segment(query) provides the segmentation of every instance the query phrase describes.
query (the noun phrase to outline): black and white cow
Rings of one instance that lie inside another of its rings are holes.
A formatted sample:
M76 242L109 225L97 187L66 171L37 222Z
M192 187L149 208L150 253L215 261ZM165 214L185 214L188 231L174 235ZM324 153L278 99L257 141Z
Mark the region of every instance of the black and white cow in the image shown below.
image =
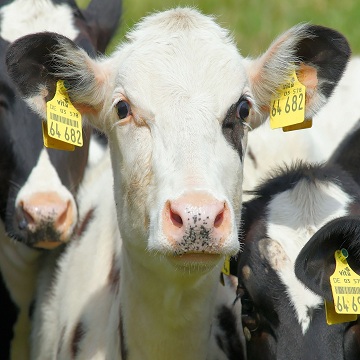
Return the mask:
M27 101L42 115L44 107L44 95L40 89L53 93L57 79L65 79L70 98L83 113L90 113L89 121L108 134L112 165L116 207L98 213L100 225L93 221L79 243L72 242L61 262L49 297L43 302L50 311L43 314L46 321L38 331L44 351L38 357L102 359L241 359L242 353L237 332L238 325L230 287L222 287L218 279L225 255L237 254L242 191L243 156L246 145L247 121L268 118L270 100L274 92L288 78L290 70L297 70L307 88L306 117L311 117L326 101L340 77L349 57L349 46L342 35L328 28L308 25L295 26L279 37L262 56L256 59L246 59L240 55L229 34L209 17L189 8L178 8L148 16L130 32L127 39L109 58L91 59L69 39L54 33L44 33L23 37L12 45L6 57L9 69ZM66 261L83 245L85 256L74 256L68 265ZM101 205L112 200L102 192L97 191ZM44 69L43 77L33 78L33 69ZM113 230L118 223L121 239ZM85 306L70 305L81 301ZM30 80L35 86L26 88Z
M88 159L91 128L84 127L84 145L72 152L53 150L44 148L41 126L33 126L34 122L40 122L38 114L34 113L21 98L13 82L8 75L5 63L5 54L9 44L21 36L34 32L48 30L57 31L71 38L91 56L95 56L99 50L103 52L117 27L121 10L121 1L103 1L93 0L85 10L80 10L73 0L55 1L16 0L12 1L0 1L0 218L0 305L2 313L0 324L0 359L26 359L29 353L28 344L29 323L28 314L36 279L40 252L29 247L50 249L69 240L78 222L78 213L76 201L76 192L82 180Z
M256 189L254 199L243 204L243 251L240 256L238 270L239 286L238 291L242 301L242 317L248 357L252 359L302 360L309 359L353 359L341 343L347 325L337 325L327 326L323 301L320 290L313 292L297 279L294 270L295 260L313 234L315 237L319 229L333 219L351 214L360 214L360 187L349 174L335 164L313 165L299 163L276 173ZM360 356L358 351L356 359Z

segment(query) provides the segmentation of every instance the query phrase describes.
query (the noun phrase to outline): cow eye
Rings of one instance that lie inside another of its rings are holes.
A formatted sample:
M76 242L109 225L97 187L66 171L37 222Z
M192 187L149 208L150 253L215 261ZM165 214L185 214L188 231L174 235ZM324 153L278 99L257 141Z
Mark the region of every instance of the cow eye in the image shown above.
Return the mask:
M245 120L249 116L250 108L250 104L248 100L244 99L242 101L241 99L238 105L237 104L236 112L236 116L238 119Z
M131 115L131 108L128 102L124 100L120 100L115 106L116 106L116 109L119 119L124 119Z

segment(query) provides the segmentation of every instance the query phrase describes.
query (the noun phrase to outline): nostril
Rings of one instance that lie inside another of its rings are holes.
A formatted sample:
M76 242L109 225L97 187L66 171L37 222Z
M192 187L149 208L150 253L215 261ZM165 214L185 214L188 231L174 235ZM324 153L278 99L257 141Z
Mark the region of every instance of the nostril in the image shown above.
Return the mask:
M18 222L18 226L19 230L25 230L27 228L28 224L28 223L25 218L23 218Z
M224 211L221 211L215 218L214 222L214 226L215 228L219 228L222 224L224 219Z
M29 224L33 224L35 223L35 219L34 218L26 208L25 210L25 206L23 202L21 202L19 206L21 214L21 219L19 222L19 229L22 230L26 228Z
M183 225L183 221L180 215L175 212L170 208L170 217L173 224L174 225L177 227L181 228Z

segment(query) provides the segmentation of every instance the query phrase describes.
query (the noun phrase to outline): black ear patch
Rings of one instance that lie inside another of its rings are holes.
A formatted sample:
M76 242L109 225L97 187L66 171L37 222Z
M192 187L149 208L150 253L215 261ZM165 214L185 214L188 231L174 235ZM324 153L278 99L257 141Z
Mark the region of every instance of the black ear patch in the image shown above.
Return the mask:
M330 286L330 277L333 273L335 269L335 261L334 257L335 251L344 247L349 251L348 263L352 267L354 271L359 272L360 266L359 256L360 250L360 218L357 216L345 216L331 221L325 225L313 235L301 251L298 256L295 263L295 274L307 287L317 294L330 301L332 300L332 294Z
M6 62L10 76L17 86L21 94L26 98L33 97L39 94L39 85L44 85L49 92L48 96L50 100L55 95L55 85L57 80L55 74L56 70L52 58L52 54L65 44L76 49L76 45L70 40L63 36L55 33L45 32L25 36L17 40L9 46L6 56Z
M349 44L343 35L332 29L320 26L311 25L308 30L314 37L306 38L299 42L298 46L297 55L301 61L315 65L318 71L319 77L325 80L321 86L321 91L326 97L330 96L336 84L337 84L345 69L345 65L348 61L351 54L351 50Z

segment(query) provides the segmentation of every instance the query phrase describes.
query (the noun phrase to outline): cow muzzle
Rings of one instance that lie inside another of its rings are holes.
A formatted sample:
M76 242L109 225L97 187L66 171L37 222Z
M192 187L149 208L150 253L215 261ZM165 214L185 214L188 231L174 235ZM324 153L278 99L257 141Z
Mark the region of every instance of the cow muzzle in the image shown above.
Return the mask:
M166 201L165 205L162 211L162 231L174 257L178 257L188 261L203 261L221 257L224 253L224 244L231 233L232 224L229 206L226 201L219 200L205 192L189 192L176 199Z
M27 233L28 245L39 248L50 249L54 248L68 241L76 222L77 213L71 201L62 199L54 192L34 193L30 198L19 202L16 210L18 227L20 231Z

